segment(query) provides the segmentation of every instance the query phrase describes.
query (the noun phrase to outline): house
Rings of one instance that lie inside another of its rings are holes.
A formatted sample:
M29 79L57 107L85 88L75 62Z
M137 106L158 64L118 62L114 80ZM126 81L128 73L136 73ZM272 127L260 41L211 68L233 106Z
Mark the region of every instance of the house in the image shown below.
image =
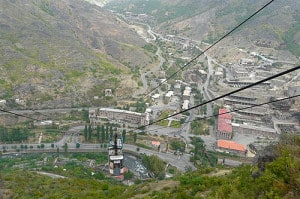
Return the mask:
M105 97L109 97L113 96L112 91L111 89L105 89Z
M189 100L184 100L182 107L183 110L187 110L189 107Z
M0 100L0 105L2 106L6 104L8 102L5 100Z
M157 147L159 147L161 143L158 141L153 141L151 142L152 146Z
M174 95L174 91L168 91L168 92L165 96L169 98Z
M174 91L176 95L180 95L181 93L181 84L177 83L174 85Z
M155 100L159 98L160 96L160 94L154 94L152 97L153 100Z
M246 146L233 141L225 140L218 140L217 143L217 150L221 152L229 153L237 155L244 156L248 153L247 152Z
M252 59L242 58L241 58L239 62L240 65L249 66L253 66L255 64L253 60Z
M27 104L26 103L26 101L22 99L15 99L16 104L23 105Z
M191 87L187 87L189 86L185 87L185 89L183 93L183 100L189 100L191 95Z

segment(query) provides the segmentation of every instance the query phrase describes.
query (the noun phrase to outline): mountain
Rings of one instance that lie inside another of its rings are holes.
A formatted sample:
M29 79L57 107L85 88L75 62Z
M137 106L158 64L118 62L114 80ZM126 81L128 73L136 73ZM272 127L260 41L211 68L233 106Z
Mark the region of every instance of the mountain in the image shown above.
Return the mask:
M8 106L18 106L12 102L18 98L26 101L26 106L38 108L47 107L67 107L95 103L116 103L112 100L104 100L104 89L108 88L113 89L115 95L130 95L131 91L137 87L137 82L131 79L135 67L146 68L153 59L153 55L143 48L146 44L128 25L119 20L109 12L100 7L81 0L3 0L0 4L0 89L0 98L9 101ZM92 96L99 96L99 100L95 102ZM125 93L123 87L128 88Z
M144 13L151 16L148 21L157 29L157 32L163 32L166 34L171 34L189 37L201 41L212 43L236 26L269 1L255 0L240 1L238 0L216 0L212 1L198 0L178 0L174 1L160 0L151 0L147 1L137 0L122 0L120 1L110 1L104 7L121 12L131 12L139 14ZM233 45L250 49L249 48L254 45L266 45L279 51L287 51L289 58L295 60L295 56L300 57L300 1L288 0L286 1L275 1L272 3L259 14L242 26L227 39L222 42L221 46L231 46ZM286 55L286 52L280 54Z

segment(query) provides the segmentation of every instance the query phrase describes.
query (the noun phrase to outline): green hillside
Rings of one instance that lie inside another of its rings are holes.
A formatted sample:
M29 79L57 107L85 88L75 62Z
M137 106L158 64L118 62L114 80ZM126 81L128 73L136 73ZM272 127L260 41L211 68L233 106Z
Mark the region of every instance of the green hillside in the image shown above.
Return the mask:
M129 186L104 176L99 170L96 175L89 175L94 171L89 168L79 165L74 162L67 163L64 167L59 167L53 170L53 165L49 164L45 164L38 170L59 174L68 178L52 178L39 174L32 170L27 169L35 165L34 160L42 155L36 155L26 160L27 158L1 159L0 164L0 197L17 198L126 198L176 198L180 199L185 198L262 198L300 198L300 175L299 171L300 167L300 137L286 136L279 144L269 149L262 153L253 166L247 165L232 169L223 167L213 168L201 168L196 171L176 176L167 180L151 180L143 182L136 180L135 185ZM105 161L105 157L100 155L97 156L89 154L88 158L96 158L96 161ZM71 159L78 158L82 160L82 156L74 155Z
M201 1L187 0L177 1L155 0L144 1L138 0L131 1L126 0L120 1L112 1L104 6L108 8L120 12L131 12L139 14L144 13L153 17L148 21L160 31L169 34L174 34L180 36L186 36L194 39L211 43L218 39L242 21L244 20L269 1L257 1L259 0L249 1L229 0L209 1L199 0ZM270 42L272 47L278 50L288 50L296 56L300 56L299 36L300 32L299 27L299 15L300 1L287 0L289 1L275 1L271 4L258 15L244 25L231 36L227 41L223 41L223 45L233 45L248 46L254 43L258 40L262 40ZM233 44L232 40L237 40ZM245 41L240 41L242 39Z
M122 88L123 82L132 77L131 69L137 67L146 68L153 59L153 53L145 51L146 42L135 34L127 24L121 22L109 12L101 8L81 0L70 1L64 0L60 1L50 0L19 0L13 1L5 0L0 2L0 68L1 72L0 77L0 98L9 101L18 98L26 100L26 107L45 108L80 106L87 104L93 105L101 104L104 100L93 101L93 96L103 96L104 89L109 88L113 89L117 92L116 88ZM117 77L118 81L113 84L109 80ZM116 95L123 95L122 91Z

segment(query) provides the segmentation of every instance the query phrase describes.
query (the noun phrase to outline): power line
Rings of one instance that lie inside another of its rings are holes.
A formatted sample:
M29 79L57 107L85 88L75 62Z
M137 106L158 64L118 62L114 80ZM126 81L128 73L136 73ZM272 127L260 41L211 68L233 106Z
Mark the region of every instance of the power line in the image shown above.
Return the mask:
M266 102L264 103L254 105L245 107L238 109L234 109L230 111L227 111L223 113L220 113L209 116L201 117L202 118L197 118L194 120L201 120L208 119L212 117L215 117L226 114L231 113L239 112L240 111L250 109L255 107L259 107L261 106L270 104L287 100L293 99L299 97L300 95L296 95L294 96L290 96L288 97L275 100ZM161 127L149 130L146 132L150 132L159 130L164 129L169 127L173 127L171 126L173 125L166 127ZM191 121L186 121L182 123L185 124L193 122Z
M157 86L154 88L149 92L145 95L145 97L149 95L152 92L163 85L166 82L172 78L185 68L191 64L201 56L204 54L213 47L224 39L240 27L245 23L256 15L272 3L275 0L271 0L254 13L244 20L230 31L224 35L207 48L198 55L185 64L178 70L174 73L168 77Z
M265 82L281 76L297 70L300 69L300 66L296 66L296 67L290 69L274 75L272 76L259 81L246 86L228 93L202 103L187 109L174 114L164 118L158 120L147 125L146 125L142 127L146 127L159 122L161 121L169 118L183 113L191 110L204 105L215 101L225 97L242 91L255 86L261 84Z
M34 118L24 115L16 113L2 109L0 109L0 111L13 115L20 117L21 117L34 120L38 121L42 121L42 120Z

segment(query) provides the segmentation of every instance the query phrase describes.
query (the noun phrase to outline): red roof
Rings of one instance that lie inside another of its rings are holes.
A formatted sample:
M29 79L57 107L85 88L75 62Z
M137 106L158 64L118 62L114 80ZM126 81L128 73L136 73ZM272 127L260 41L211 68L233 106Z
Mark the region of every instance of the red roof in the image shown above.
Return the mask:
M219 109L219 118L230 119L231 120L232 119L232 115L230 113L226 113L229 111L227 109L223 108L221 109Z
M240 144L233 141L223 140L218 140L217 143L218 148L230 149L233 150L245 152L246 150L246 149L245 145Z
M227 111L227 109L219 109L218 124L218 131L223 132L232 133L232 125L231 123L232 115L228 113L226 113Z

